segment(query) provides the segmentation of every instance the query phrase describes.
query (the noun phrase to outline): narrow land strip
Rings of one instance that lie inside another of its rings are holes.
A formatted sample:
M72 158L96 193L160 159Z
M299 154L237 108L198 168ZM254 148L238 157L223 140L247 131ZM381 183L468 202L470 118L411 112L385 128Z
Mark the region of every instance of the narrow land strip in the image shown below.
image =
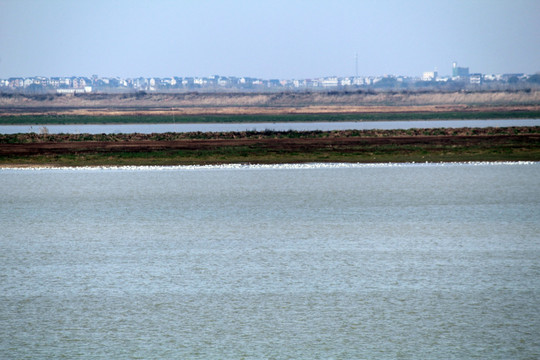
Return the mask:
M28 134L0 135L0 166L76 166L109 165L181 165L204 164L328 162L398 162L481 161L540 161L540 127L509 127L505 128L488 128L380 130L320 131L300 132L294 131L276 132L272 131L258 132L196 133L70 135Z

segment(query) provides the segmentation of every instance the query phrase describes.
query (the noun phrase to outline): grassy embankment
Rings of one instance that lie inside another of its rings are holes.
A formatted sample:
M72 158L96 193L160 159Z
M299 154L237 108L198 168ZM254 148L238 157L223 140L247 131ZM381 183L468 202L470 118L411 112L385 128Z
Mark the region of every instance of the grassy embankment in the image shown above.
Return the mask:
M279 132L185 133L148 134L54 135L32 134L0 135L0 166L73 166L118 165L178 165L201 164L254 163L348 162L427 162L484 161L540 161L540 127L512 127L508 128L482 128L343 131Z
M105 115L100 116L59 114L53 115L12 115L0 116L0 125L45 125L68 124L100 124L143 123L147 124L168 123L250 123L273 122L329 122L352 121L383 121L418 120L458 120L511 119L540 119L540 111L477 111L473 112L457 111L447 112L412 112L382 113L340 113L318 114L285 114L221 115L147 115L129 116L119 115L109 116Z

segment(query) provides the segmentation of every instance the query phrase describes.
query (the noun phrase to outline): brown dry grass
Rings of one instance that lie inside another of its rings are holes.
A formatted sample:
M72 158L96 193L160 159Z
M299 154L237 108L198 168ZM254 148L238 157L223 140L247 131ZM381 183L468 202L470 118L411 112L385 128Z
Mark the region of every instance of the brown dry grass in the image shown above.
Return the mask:
M59 108L37 109L0 109L0 115L46 115L51 116L62 115L85 116L183 116L210 115L276 115L299 114L345 114L390 113L427 113L460 112L517 111L540 111L540 105L504 106L477 106L473 107L465 105L434 105L412 106L329 106L283 107L188 107L184 108L178 107L165 109L161 108L155 109L118 109L96 108L73 108L63 109Z
M136 111L169 111L173 110L179 114L197 115L202 114L253 114L364 112L423 111L451 111L482 107L532 107L536 109L540 106L540 90L529 91L457 92L295 92L273 93L192 93L170 94L151 93L147 94L90 94L70 96L65 95L59 96L55 94L28 96L24 95L0 96L0 111L12 109L47 112L94 110L101 113L90 113L97 116L106 110L108 115L116 111Z

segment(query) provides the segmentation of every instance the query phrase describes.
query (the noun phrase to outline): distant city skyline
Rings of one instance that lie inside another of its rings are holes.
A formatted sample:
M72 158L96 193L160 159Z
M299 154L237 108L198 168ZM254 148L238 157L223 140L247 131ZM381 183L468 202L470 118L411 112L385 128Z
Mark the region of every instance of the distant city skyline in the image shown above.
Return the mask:
M81 0L77 1L57 0L40 1L24 0L0 0L0 78L42 76L98 76L123 78L220 75L269 79L305 79L330 76L372 76L390 75L419 76L428 71L436 71L441 75L452 76L452 62L469 68L471 73L497 74L510 73L534 74L540 70L540 23L536 20L540 11L540 2L535 0L445 0L433 1L423 0L309 1L295 0L227 1L205 0L197 1Z
M377 76L325 77L309 79L264 79L248 77L230 77L217 75L206 77L152 77L122 78L118 77L108 78L95 75L91 77L53 77L49 78L40 76L32 77L13 77L6 79L0 79L0 92L33 94L42 93L73 94L82 94L94 92L129 92L140 91L163 92L206 91L300 91L382 89L402 90L431 89L454 91L466 89L478 91L483 90L528 90L540 88L540 74L525 74L521 73L505 74L492 74L470 73L468 67L459 67L453 63L453 76L440 76L437 71L424 72L421 77L393 76Z

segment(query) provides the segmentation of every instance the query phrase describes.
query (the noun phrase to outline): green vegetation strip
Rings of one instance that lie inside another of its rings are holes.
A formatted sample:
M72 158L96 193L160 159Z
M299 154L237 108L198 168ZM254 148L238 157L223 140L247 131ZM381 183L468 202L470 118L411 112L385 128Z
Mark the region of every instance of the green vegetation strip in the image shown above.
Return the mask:
M20 134L0 136L0 166L88 166L153 165L171 165L255 163L356 162L362 163L375 162L445 162L468 161L540 161L540 127L509 127L505 128L484 128L385 130L310 132L271 132L189 133L91 135L87 134L73 135ZM180 149L166 146L162 149L112 150L105 148L88 151L83 148L58 152L46 152L23 155L8 151L15 146L66 143L78 144L101 141L108 144L115 143L121 144L163 142L198 143L201 142L210 146L191 147ZM217 139L228 140L225 145L210 142ZM249 143L242 144L242 139L250 139ZM344 142L343 138L353 140Z
M451 120L516 119L540 119L540 111L485 111L483 112L431 112L376 113L332 114L290 114L268 115L216 115L198 116L158 115L122 116L124 115L112 116L54 115L14 115L0 116L0 125L36 125L71 124L105 124L138 123L152 124L165 123L247 123L270 122L335 122L358 121L387 121L420 120Z
M391 137L451 136L477 136L482 135L486 136L497 135L501 136L514 135L540 135L540 126L519 126L515 127L453 128L426 128L371 130L295 131L296 130L280 131L268 130L262 131L216 132L189 132L181 133L177 132L155 133L148 134L136 133L90 134L86 133L80 134L40 134L34 133L0 134L0 144L42 143L47 142L53 143L94 141L110 142L155 141L166 141L218 139L228 140L233 139L302 139L325 138L348 138L355 137L366 138Z
M0 156L0 166L100 166L121 166L130 165L135 166L152 165L156 166L179 165L238 164L266 164L289 163L335 162L358 163L413 162L456 162L479 161L540 161L540 148L530 148L506 146L501 146L488 148L482 147L425 149L420 147L398 148L387 146L380 146L361 149L354 151L332 151L320 149L309 152L290 152L270 151L263 149L238 147L234 148L205 150L162 151L142 152L119 152L80 154L46 154L27 156Z

